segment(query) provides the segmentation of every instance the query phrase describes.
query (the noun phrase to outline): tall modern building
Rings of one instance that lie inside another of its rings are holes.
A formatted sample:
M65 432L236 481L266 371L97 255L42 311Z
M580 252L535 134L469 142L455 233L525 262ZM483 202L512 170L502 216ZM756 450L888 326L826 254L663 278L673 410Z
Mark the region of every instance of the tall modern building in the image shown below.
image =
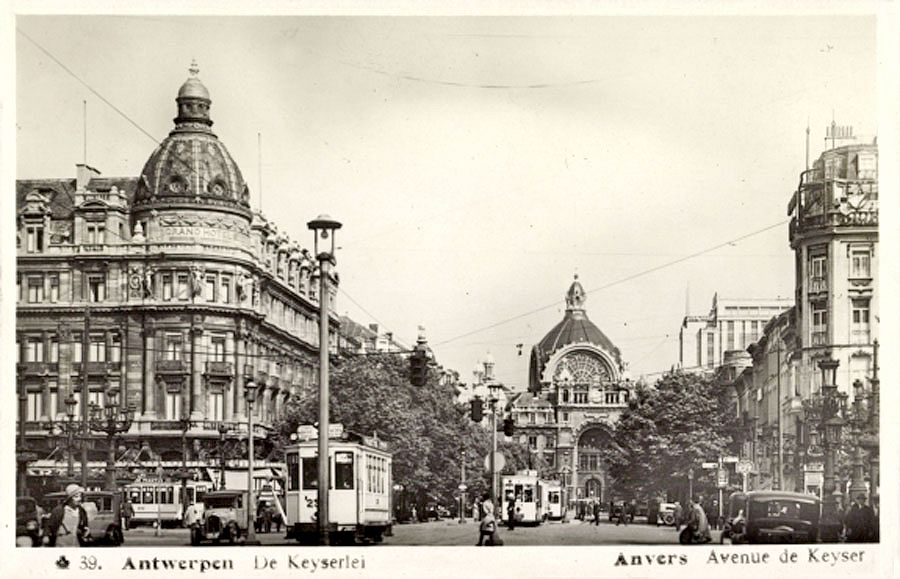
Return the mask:
M679 365L686 371L711 371L724 363L726 351L744 350L761 336L761 332L766 323L792 306L794 301L789 298L763 299L734 299L720 298L717 293L713 298L712 306L707 315L685 315L679 333Z
M16 382L22 402L19 419L24 422L26 448L37 456L29 465L29 486L52 485L65 470L67 453L58 426L67 420L65 399L75 396L74 421L81 422L83 405L133 407L136 415L130 429L118 438L115 453L119 475L161 470L170 475L181 465L183 437L187 448L187 465L199 478L211 478L222 457L235 469L246 463L247 419L245 387L251 380L258 386L254 432L261 461L268 456L270 427L292 397L302 396L316 387L318 374L318 269L310 253L250 206L250 192L238 166L213 131L210 94L192 66L190 76L177 92L177 113L171 133L150 154L138 177L110 178L85 165L78 165L76 178L29 179L17 181L17 263ZM106 461L106 435L94 431L88 438L90 485L98 485ZM339 319L330 319L335 348Z

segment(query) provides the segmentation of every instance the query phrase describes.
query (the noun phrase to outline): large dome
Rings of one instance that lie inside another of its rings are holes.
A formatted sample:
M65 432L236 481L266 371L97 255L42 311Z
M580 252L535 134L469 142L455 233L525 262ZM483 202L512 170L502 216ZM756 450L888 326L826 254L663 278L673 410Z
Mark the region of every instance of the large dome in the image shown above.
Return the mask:
M576 275L574 280L566 294L566 301L567 307L563 320L551 329L537 345L533 346L531 354L529 378L529 389L533 391L539 391L541 387L541 377L548 361L555 352L571 344L586 343L597 347L607 352L621 367L621 355L619 350L607 336L592 322L588 318L584 309L586 294Z
M208 90L198 78L196 65L192 65L190 78L180 88L176 100L178 107L178 116L174 119L175 127L151 155L142 170L135 194L135 206L177 203L199 203L237 209L249 215L249 191L239 168L225 147L211 129L212 122L209 115L210 101Z

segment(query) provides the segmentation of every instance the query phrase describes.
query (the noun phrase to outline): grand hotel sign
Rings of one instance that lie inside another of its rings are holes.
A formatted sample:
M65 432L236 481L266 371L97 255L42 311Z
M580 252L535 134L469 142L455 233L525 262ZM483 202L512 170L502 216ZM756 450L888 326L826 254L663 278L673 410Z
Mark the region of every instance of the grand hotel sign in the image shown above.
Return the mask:
M204 216L193 214L183 214L179 214L159 216L160 236L167 241L194 241L198 240L219 241L228 241L244 243L249 236L249 229L246 224L230 216Z

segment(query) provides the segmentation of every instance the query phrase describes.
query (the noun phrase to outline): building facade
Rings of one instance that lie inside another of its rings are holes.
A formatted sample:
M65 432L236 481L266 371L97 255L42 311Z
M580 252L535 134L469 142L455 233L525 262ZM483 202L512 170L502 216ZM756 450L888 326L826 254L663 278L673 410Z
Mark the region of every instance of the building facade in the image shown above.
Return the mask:
M318 267L310 253L249 205L250 193L239 168L212 129L209 93L192 65L190 78L179 88L174 128L152 153L137 177L110 178L85 165L78 165L76 179L39 179L17 181L17 311L16 334L17 378L27 448L39 458L30 464L31 485L43 484L64 472L66 452L57 427L66 420L65 398L75 397L75 422L81 421L83 404L134 409L132 426L116 442L117 469L123 477L160 467L168 475L181 465L185 443L187 464L196 477L213 478L209 471L225 459L231 468L246 468L247 410L244 387L252 380L257 386L254 433L260 460L269 458L268 434L288 400L315 389L318 378ZM107 452L104 434L88 435L90 482L95 486ZM330 321L336 350L339 321L335 315ZM334 303L337 279L333 273L330 300Z
M762 329L768 321L793 306L793 300L789 298L763 299L736 299L720 298L716 293L709 313L705 315L685 315L679 333L679 364L685 371L712 371L723 363L727 351L744 350L761 336Z
M531 349L529 390L511 398L507 408L515 424L515 436L534 453L542 457L547 470L542 474L559 478L565 486L568 500L593 499L608 502L614 495L613 483L608 476L601 457L601 450L609 444L615 423L626 406L632 389L618 348L588 318L585 308L586 293L576 277L565 295L566 310L563 320L548 332L544 338Z
M824 443L816 419L816 399L823 391L823 371L818 364L830 360L837 361L836 381L838 394L846 396L842 417L845 442L852 440L853 406L859 385L864 399L859 401L866 413L873 412L870 394L877 381L876 368L879 312L878 275L878 227L877 144L873 141L841 144L823 152L810 169L801 174L799 185L788 204L790 244L795 253L795 306L766 325L759 340L749 348L753 365L725 383L734 384L738 411L746 423L744 445L755 464L754 483L755 488L782 488L822 495L824 480ZM838 486L842 495L849 487L850 459L838 452ZM877 474L877 436L873 451L869 450L867 460L876 465L864 482L869 485Z

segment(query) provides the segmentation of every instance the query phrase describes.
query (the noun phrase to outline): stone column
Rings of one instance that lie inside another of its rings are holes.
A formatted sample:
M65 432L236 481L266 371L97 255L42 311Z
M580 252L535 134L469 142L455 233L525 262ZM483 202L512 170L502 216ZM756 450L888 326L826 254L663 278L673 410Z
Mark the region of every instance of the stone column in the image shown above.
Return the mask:
M200 343L203 333L203 325L197 325L196 320L189 333L191 358L190 359L190 416L192 420L202 420L205 416L205 401L202 395L203 388L202 379L202 363L200 353Z
M144 368L141 401L141 408L142 420L150 420L156 418L156 406L155 402L156 386L156 382L154 373L155 367L155 352L157 340L155 334L155 328L152 320L144 318L142 335L143 339L143 364Z

